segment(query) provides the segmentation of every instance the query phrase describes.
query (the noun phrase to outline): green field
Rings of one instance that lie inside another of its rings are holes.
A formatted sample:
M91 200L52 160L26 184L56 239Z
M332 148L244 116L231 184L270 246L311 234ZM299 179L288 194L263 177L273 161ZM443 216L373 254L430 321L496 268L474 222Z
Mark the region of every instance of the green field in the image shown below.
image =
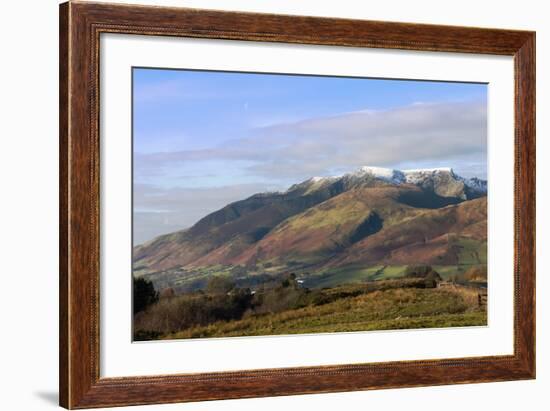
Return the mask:
M396 278L402 276L405 270L406 266L376 266L372 267L356 266L351 265L327 270L318 274L304 277L304 280L308 287L315 288L327 288L349 283L359 283L384 279Z
M329 269L317 274L306 276L299 275L299 278L303 278L307 286L311 288L328 288L351 283L361 283L373 281L393 279L403 277L407 266L401 265L384 266L380 265L369 267L351 265L333 269ZM464 274L470 267L478 265L478 263L474 262L473 263L454 265L437 265L433 267L441 276L445 280L456 278L461 279ZM469 251L464 251L464 254L469 255Z

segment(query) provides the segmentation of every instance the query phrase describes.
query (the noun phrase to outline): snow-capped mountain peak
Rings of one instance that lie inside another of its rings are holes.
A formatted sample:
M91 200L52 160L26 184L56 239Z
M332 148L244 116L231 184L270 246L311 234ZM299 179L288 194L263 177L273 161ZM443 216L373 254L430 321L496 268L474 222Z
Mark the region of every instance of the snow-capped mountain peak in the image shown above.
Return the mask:
M333 178L331 177L315 176L309 179L311 180L308 180L314 183L316 183L329 179Z
M403 170L404 173L408 174L419 173L423 173L425 174L441 172L453 173L453 169L450 167L439 167L435 168L431 168L415 169L411 169Z
M338 182L347 187L353 187L374 184L378 181L383 184L399 185L406 184L411 184L433 192L442 197L456 197L465 199L478 197L487 194L487 181L476 178L465 178L458 175L449 167L401 170L374 166L363 166L354 171L340 176L325 177L317 176L291 187L288 191L300 189L307 193L323 188L329 187Z
M476 177L465 179L464 180L465 185L475 192L480 193L487 193L487 181L485 180L480 179Z
M405 177L402 171L394 169L388 168L376 167L368 166L364 166L360 168L355 172L349 174L352 176L370 175L374 177L391 183L398 184L405 182Z
M456 176L451 168L447 167L441 168L413 169L403 170L405 177L405 182L413 184L420 184L424 181L443 176L448 176L456 179Z

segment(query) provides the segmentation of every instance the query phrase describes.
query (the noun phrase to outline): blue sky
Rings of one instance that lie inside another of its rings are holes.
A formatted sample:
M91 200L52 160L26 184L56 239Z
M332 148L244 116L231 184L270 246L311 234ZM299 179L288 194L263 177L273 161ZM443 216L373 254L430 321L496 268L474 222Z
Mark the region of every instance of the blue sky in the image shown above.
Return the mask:
M137 68L133 70L134 208L136 245L160 234L188 227L209 212L259 191L283 190L295 183L316 175L334 175L351 171L363 165L399 168L451 166L460 175L486 177L486 108L487 86L482 84L370 79L178 70L144 69Z

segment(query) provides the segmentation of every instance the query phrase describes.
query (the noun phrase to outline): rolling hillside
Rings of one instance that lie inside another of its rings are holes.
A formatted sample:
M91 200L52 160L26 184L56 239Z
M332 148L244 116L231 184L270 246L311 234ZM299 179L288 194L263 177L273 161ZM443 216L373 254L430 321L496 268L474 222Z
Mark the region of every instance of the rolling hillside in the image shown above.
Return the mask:
M134 249L134 276L148 278L161 288L170 286L180 290L201 288L207 277L214 275L230 275L233 279L251 282L262 276L275 276L292 271L311 286L322 286L328 277L337 283L347 279L387 277L399 274L399 268L411 264L430 264L452 272L466 266L486 263L487 219L486 181L476 179L464 179L448 169L414 170L408 171L363 167L355 172L339 177L315 177L290 187L286 192L258 194L227 206L203 218L189 229L161 236Z

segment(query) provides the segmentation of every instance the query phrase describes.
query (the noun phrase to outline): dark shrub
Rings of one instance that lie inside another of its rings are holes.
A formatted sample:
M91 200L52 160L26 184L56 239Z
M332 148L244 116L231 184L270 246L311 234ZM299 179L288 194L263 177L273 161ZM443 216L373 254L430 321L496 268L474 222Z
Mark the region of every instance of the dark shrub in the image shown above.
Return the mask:
M442 280L441 276L435 271L430 271L424 278L426 288L436 288L438 283Z
M158 293L156 292L152 282L142 278L133 278L133 310L134 314L144 310L148 306L158 301Z
M438 282L442 280L441 276L431 266L427 265L420 265L416 266L408 266L405 271L405 277L410 278L418 278L424 280L424 284L426 288L433 288L437 287Z
M310 291L300 287L297 281L295 273L289 273L283 278L277 286L259 291L254 296L252 303L254 312L259 314L280 312L285 310L303 307L307 304L304 296Z
M413 266L408 266L405 271L405 277L412 278L425 278L429 273L433 271L432 267L428 265L417 265Z

